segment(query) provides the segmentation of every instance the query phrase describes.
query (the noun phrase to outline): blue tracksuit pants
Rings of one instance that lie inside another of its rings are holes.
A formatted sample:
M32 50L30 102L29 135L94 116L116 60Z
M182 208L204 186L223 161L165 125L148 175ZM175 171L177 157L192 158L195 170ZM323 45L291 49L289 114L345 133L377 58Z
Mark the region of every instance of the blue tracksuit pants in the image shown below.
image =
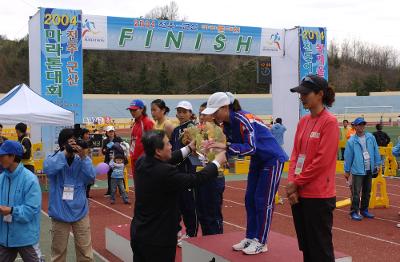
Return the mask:
M202 235L208 235L223 234L223 219L222 210L223 194L225 187L225 177L223 176L214 179L199 186L197 192L196 205L198 213L199 220L201 227L202 231Z
M247 221L246 238L252 239L257 238L261 244L267 243L269 233L274 209L274 201L275 195L278 189L284 163L277 162L272 166L266 166L256 160L251 159L250 168L248 176L247 186L245 198L245 204L247 216Z

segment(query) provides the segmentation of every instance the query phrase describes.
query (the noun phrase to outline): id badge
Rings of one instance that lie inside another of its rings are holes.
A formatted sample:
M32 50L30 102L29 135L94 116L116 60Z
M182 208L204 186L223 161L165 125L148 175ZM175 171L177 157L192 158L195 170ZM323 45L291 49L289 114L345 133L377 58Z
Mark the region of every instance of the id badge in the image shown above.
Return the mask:
M298 157L298 159L296 165L295 171L295 175L300 175L302 171L304 164L306 156L305 154L300 154Z
M64 186L63 194L62 199L65 200L73 200L74 198L74 186Z
M368 151L364 151L366 152L363 152L363 156L365 160L369 160L370 159L370 155L369 155Z
M12 223L12 216L13 215L9 214L3 217L3 221L6 223Z

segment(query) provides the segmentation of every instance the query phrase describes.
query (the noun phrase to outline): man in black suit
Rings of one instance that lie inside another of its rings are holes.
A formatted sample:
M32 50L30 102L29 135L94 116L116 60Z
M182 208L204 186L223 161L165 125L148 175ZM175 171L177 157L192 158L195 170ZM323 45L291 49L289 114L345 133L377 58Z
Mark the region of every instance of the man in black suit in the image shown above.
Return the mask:
M153 130L145 133L142 138L142 142L144 146L145 154L137 161L135 172L136 176L135 181L135 201L134 216L131 226L131 244L135 262L171 262L175 261L175 256L177 241L177 234L179 222L178 197L184 188L192 187L217 177L219 167L226 163L226 159L225 152L218 153L213 161L206 166L202 170L195 174L182 173L176 166L184 160L195 148L194 142L179 150L171 152L171 145L164 131L159 131Z

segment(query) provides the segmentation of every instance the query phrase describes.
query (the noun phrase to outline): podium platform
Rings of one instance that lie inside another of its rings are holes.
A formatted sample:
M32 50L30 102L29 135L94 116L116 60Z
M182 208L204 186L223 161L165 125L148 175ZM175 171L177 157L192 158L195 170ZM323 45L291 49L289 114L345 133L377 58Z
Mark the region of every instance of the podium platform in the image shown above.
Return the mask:
M182 250L182 262L269 262L294 262L303 260L302 254L298 249L297 239L271 231L268 247L268 252L256 255L245 255L241 252L236 252L231 249L232 244L239 242L246 233L242 231L218 235L190 238L183 241ZM130 224L125 224L108 227L105 230L106 249L117 257L123 261L133 261L133 256L130 245ZM339 252L335 252L336 262L352 262L352 257ZM181 261L177 253L177 261Z
M274 262L290 262L303 261L302 253L298 249L297 239L278 233L271 231L269 237L268 252L263 253L256 255L246 255L241 252L233 251L231 247L234 244L242 240L245 234L244 232L235 232L218 235L208 236L197 238L191 238L184 241L182 248L182 262L232 262L265 262L269 261ZM351 262L352 258L349 256L339 252L335 252L336 262Z
M133 255L130 244L130 224L124 224L122 225L118 225L105 228L105 235L106 249L117 257L123 261L133 261Z

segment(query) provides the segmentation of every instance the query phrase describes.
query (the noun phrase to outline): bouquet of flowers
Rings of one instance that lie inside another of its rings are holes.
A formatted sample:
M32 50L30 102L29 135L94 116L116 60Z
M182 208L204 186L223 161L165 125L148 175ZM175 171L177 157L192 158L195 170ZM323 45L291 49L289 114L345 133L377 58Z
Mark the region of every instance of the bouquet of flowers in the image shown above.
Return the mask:
M204 165L209 162L214 160L216 154L223 149L211 148L208 147L210 144L215 142L218 143L226 144L226 137L222 130L219 126L212 122L206 122L205 124L197 126L193 126L186 129L183 138L183 143L188 144L189 142L194 140L196 145L196 154L198 155L199 159Z

